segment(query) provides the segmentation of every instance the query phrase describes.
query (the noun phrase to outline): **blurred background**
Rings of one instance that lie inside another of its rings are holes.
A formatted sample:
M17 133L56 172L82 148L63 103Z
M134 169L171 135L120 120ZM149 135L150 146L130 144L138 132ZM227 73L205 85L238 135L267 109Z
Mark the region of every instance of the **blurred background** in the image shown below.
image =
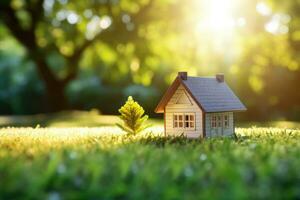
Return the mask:
M142 105L150 116L157 117L153 111L160 98L179 71L188 71L189 75L200 76L213 76L219 72L224 73L227 82L248 108L247 112L240 114L239 119L253 121L287 120L296 121L300 119L300 2L295 0L270 0L266 1L246 0L94 0L80 1L58 0L0 0L0 115L22 115L58 112L64 110L97 110L103 114L117 114L120 107L130 94Z

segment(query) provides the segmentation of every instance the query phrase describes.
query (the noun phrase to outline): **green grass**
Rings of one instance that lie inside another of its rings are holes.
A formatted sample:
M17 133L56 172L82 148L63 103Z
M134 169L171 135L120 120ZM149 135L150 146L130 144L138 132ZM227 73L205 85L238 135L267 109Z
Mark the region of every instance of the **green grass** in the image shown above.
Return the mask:
M38 126L43 127L90 127L109 126L113 125L117 122L119 122L119 117L114 115L101 115L97 110L93 110L89 112L85 111L65 111L57 113L51 114L43 114L19 116L0 116L0 127L6 127L10 126L17 127L34 127ZM159 124L163 124L163 120L147 120L152 124L156 125Z
M114 127L102 127L98 128L12 128L0 129L0 199L49 199L53 200L68 199L300 199L300 130L272 128L237 128L237 140L220 138L200 140L189 140L183 137L167 138L162 137L162 127L156 127L138 136L127 136ZM152 130L152 134L146 133Z
M24 116L0 116L0 127L6 127L10 126L17 127L38 127L36 126L45 127L88 127L111 126L118 122L120 117L112 115L101 115L97 110L93 110L89 112L85 111L66 111L58 113L50 114L43 114ZM235 124L239 127L272 127L285 128L300 129L300 122L292 121L286 121L254 122L241 122L237 120ZM155 125L163 125L163 119L150 119L148 123ZM161 114L161 118L163 117Z
M289 129L300 129L300 122L298 121L291 121L281 120L278 120L274 121L257 121L243 122L237 121L236 123L238 127L262 127L266 128L269 127L273 127Z

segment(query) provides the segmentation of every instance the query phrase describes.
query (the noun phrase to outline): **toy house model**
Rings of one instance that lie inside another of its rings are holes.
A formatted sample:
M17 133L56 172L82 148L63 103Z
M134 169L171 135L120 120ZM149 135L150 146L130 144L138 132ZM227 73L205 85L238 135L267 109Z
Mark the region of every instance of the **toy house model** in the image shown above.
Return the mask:
M246 111L245 107L224 81L224 74L217 74L216 77L192 77L187 75L187 72L179 72L177 77L161 99L155 110L156 113L164 113L164 125L165 135L178 135L183 134L190 138L224 136L230 136L234 134L234 118L233 113L239 111Z

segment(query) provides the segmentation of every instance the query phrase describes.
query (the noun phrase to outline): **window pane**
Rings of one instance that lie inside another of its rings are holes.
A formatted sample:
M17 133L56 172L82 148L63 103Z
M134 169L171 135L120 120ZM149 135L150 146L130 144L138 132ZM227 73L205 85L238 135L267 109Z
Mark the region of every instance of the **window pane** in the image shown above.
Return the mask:
M189 122L185 122L185 127L188 128L189 128Z
M189 121L187 120L189 120L189 115L185 115L185 120Z
M194 121L194 115L190 115L190 120L193 121Z
M180 121L181 120L183 119L183 116L181 115L178 116Z
M182 128L183 126L183 122L179 122L179 127Z
M177 115L174 115L174 119L177 120Z
M194 122L190 122L190 127L193 128L194 128Z

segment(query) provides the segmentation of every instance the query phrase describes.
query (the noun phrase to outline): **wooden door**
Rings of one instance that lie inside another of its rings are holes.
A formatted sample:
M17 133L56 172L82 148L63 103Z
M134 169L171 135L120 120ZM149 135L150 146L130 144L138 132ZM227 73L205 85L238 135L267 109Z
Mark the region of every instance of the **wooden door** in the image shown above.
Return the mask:
M211 131L211 136L219 136L223 135L223 118L222 113L215 113L211 115L211 126L210 133Z

